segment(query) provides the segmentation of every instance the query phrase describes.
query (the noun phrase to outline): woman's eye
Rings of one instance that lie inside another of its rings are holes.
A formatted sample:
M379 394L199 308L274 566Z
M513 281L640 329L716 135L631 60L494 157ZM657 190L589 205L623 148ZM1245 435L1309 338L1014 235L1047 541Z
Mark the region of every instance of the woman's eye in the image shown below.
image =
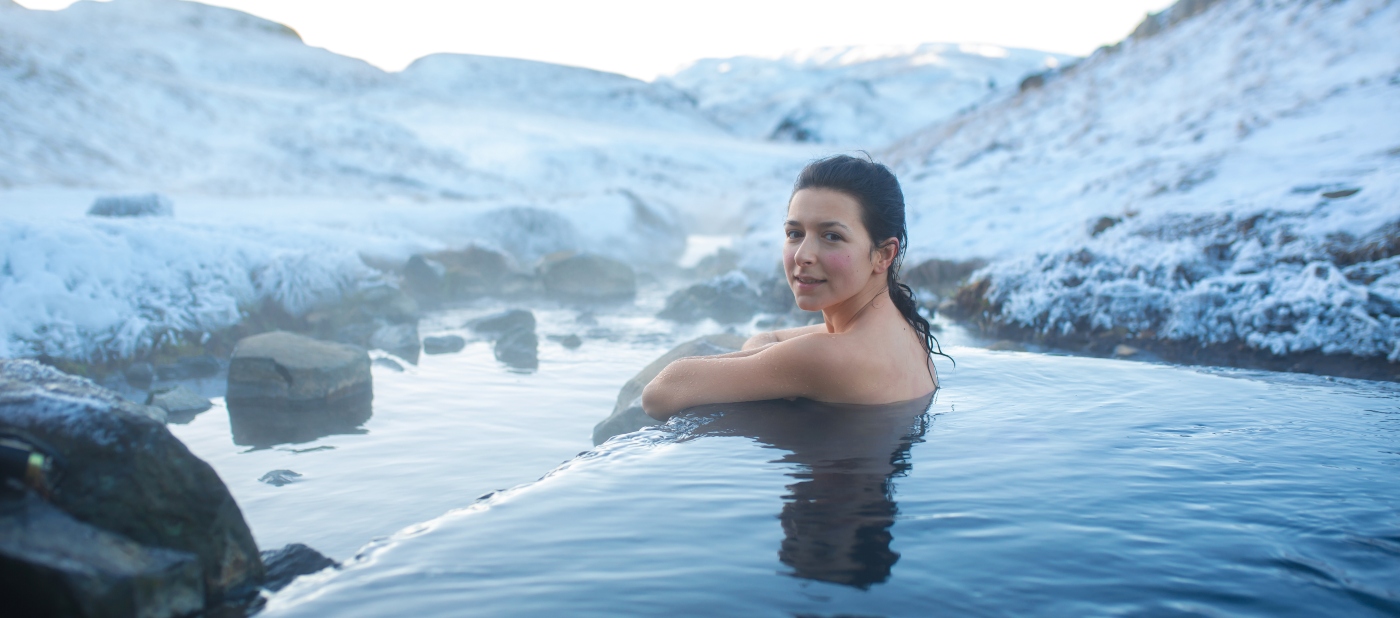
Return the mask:
M796 230L786 230L786 237L789 239L796 239L800 237L800 233Z
M835 233L828 232L824 236L825 239L832 242L840 241L841 237Z

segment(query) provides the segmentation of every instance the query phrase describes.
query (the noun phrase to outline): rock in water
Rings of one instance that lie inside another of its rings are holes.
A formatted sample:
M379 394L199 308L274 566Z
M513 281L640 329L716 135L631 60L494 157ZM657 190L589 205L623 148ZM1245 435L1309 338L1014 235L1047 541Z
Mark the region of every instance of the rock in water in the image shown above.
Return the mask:
M267 572L264 588L274 591L278 591L299 576L318 572L331 567L339 567L338 563L304 544L294 543L277 550L268 550L260 553Z
M494 347L494 354L496 359L515 369L533 370L538 368L538 338L534 330L514 330L506 333L497 338Z
M120 616L171 617L188 615L205 608L204 578L199 559L192 553L142 545L122 535L80 522L31 493L22 497L0 500L0 563L7 616Z
M278 487L297 482L302 476L301 474L291 470L281 469L277 469L266 473L258 479L261 482L269 484Z
M460 336L452 335L428 337L423 340L423 351L428 354L445 354L459 352L465 347L466 340Z
M717 355L740 350L747 339L738 335L714 334L691 340L681 344L645 367L622 387L611 415L596 425L593 431L593 443L597 445L614 436L634 431L659 422L645 414L641 406L641 397L644 387L671 362L684 357Z
M152 193L151 194L98 197L86 213L90 216L119 217L145 217L156 216L169 217L173 216L173 206L170 200L163 195Z
M519 330L525 330L534 331L537 323L533 314L530 310L513 309L469 321L466 326L481 334L492 337L496 337L508 332Z
M222 368L217 358L209 354L178 358L172 363L155 367L155 373L161 380L177 380L210 377L217 375Z
M725 324L747 322L762 308L759 294L740 271L732 271L703 283L696 284L670 295L663 310L656 315L661 318L681 322L694 322L708 318Z
M513 309L467 322L467 326L479 333L492 338L495 342L494 351L495 357L513 368L531 370L538 368L538 338L535 332L536 320L532 312L520 309Z
M201 396L182 385L177 386L152 392L145 403L165 410L171 422L182 423L188 422L196 415L213 407L209 400Z
M551 297L565 301L591 303L630 301L636 295L636 275L629 266L619 261L593 254L581 254L553 259L547 258L539 269L545 290Z
M371 347L389 352L411 363L416 365L419 359L421 347L416 323L406 323L380 326L369 339Z
M504 254L477 246L471 246L459 251L444 251L412 256L403 268L405 290L421 301L430 304L500 295L520 291L521 283L518 279L522 276L509 257Z
M235 347L229 369L227 400L235 443L258 446L310 440L335 433L352 432L370 417L372 394L371 360L365 350L350 345L320 341L292 333L277 331L244 338Z
M149 388L155 377L155 370L152 364L148 362L136 362L127 367L123 373L129 385L136 388L141 389Z
M263 568L253 539L236 503L212 468L194 455L166 429L160 409L131 403L85 379L72 376L30 360L0 360L0 424L46 444L65 462L64 473L52 495L52 504L78 521L128 539L147 548L162 548L193 554L199 563L206 603L216 603L227 597L241 595L263 579ZM179 560L149 563L176 565ZM74 547L71 556L84 555Z

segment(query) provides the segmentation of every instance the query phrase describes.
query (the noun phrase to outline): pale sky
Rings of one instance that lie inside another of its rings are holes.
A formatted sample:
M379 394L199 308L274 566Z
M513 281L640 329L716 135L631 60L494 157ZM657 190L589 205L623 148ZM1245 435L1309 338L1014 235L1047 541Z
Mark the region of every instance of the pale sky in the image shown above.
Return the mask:
M651 79L699 58L744 55L773 56L792 50L845 45L909 45L927 42L985 43L1080 55L1122 39L1148 14L1170 6L1171 0L885 0L706 0L702 2L657 0L209 0L205 3L234 8L292 26L308 44L365 60L387 70L399 70L418 57L442 51L523 58L586 67ZM17 0L29 8L56 9L72 4L72 0Z

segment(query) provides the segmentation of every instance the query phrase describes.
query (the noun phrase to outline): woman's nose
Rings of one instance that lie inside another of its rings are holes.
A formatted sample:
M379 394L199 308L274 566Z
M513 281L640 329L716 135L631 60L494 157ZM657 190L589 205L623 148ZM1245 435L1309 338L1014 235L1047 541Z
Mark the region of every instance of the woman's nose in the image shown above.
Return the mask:
M809 239L804 239L798 246L794 256L795 262L799 264L813 264L815 261L816 252Z

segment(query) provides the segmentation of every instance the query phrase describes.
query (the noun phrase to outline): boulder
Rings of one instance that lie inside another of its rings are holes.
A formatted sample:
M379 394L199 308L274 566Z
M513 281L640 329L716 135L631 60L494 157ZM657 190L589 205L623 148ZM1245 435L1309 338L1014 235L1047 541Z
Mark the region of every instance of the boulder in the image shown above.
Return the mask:
M728 334L713 334L694 339L681 344L648 365L622 386L612 414L594 427L592 439L596 446L614 436L635 431L647 426L658 424L656 420L646 415L641 406L641 397L644 387L673 361L686 357L719 355L739 351L747 339L741 336Z
M582 339L576 334L569 334L567 335L550 335L548 338L559 343L567 349L576 349L582 346Z
M370 347L391 353L415 365L420 357L421 346L416 323L405 323L380 326L370 338Z
M416 298L430 304L467 300L490 296L513 295L529 290L531 281L516 269L511 258L502 253L476 246L470 246L459 251L443 251L412 256L405 265L403 271L405 290Z
M117 217L147 217L156 216L169 217L173 216L173 206L170 200L163 195L153 193L149 194L115 196L105 196L97 198L86 213L90 216Z
M693 285L670 295L658 317L684 323L695 322L708 318L724 324L747 322L761 309L761 299L759 293L749 282L748 278L739 271L732 271L706 282Z
M51 494L51 504L79 522L125 538L148 549L160 548L191 554L197 559L206 604L242 595L263 579L263 569L253 538L236 503L211 466L194 456L165 426L163 410L132 403L86 379L75 377L32 361L0 359L0 427L49 448L64 465ZM183 578L179 557L154 551L142 565ZM74 547L70 556L79 557L81 548Z
M327 568L338 567L338 563L304 544L296 543L287 545L280 549L263 551L261 556L267 572L263 587L273 591L280 590L299 576L318 572Z
M423 351L428 354L446 354L459 352L464 348L466 343L465 338L455 335L440 336L428 337L423 340Z
M178 385L174 387L155 391L149 394L145 404L156 407L165 411L170 422L183 423L188 422L196 415L211 408L212 404L209 400L182 385Z
M636 276L631 267L619 261L593 254L575 254L571 255L558 255L547 257L540 267L540 275L545 290L550 297L566 302L603 303L629 301L636 296Z
M227 397L231 425L236 443L257 446L268 446L279 443L307 441L335 433L355 432L371 415L372 387L371 362L365 350L354 346L317 340L292 333L275 331L245 338L235 346L229 368Z
M198 557L189 552L144 546L122 535L84 523L32 494L0 501L0 587L6 600L6 614L14 616L115 616L170 617L193 614L205 607L204 577Z

